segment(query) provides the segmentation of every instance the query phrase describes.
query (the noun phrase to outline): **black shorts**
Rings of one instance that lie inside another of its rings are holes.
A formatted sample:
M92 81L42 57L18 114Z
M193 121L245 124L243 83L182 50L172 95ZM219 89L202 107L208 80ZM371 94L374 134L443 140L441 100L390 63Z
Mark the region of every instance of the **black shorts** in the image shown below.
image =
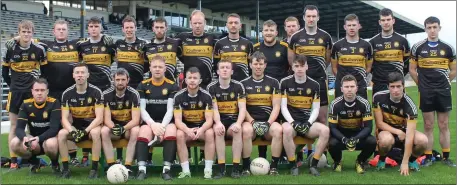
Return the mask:
M56 99L60 101L58 102L61 102L63 93L65 91L51 91L50 89L48 96L51 97L55 98Z
M312 78L314 79L319 83L320 87L320 106L328 106L329 102L328 93L328 80L325 78Z
M19 112L19 110L24 100L27 99L32 98L32 96L31 91L18 91L12 92L10 91L8 95L7 103L6 108L7 112L12 112L10 113L18 114Z
M378 92L388 90L388 84L384 83L373 83L372 90L372 95L373 95Z
M190 123L182 122L189 128L198 128L202 126L203 124Z
M420 109L424 112L431 112L435 111L440 112L447 112L451 110L452 110L452 94L450 89L432 89L430 90L419 90L420 105Z

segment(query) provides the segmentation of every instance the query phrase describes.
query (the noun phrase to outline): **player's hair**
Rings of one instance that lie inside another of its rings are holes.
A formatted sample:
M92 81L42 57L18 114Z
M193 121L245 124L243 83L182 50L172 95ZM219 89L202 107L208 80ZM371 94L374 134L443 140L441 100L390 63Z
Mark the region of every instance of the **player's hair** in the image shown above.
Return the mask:
M270 27L273 26L277 28L277 24L272 20L270 19L268 20L263 23L264 28L266 26Z
M318 8L314 5L307 5L304 7L303 14L305 14L307 10L316 10L318 14L319 17L319 12Z
M165 63L166 61L166 59L164 57L157 54L155 55L150 59L150 63L152 63L152 61L160 61Z
M153 24L154 26L154 23L165 23L165 26L169 25L167 24L167 20L163 17L156 17L158 18L154 19Z
M388 74L388 82L389 84L392 83L400 81L401 81L403 86L405 83L404 77L401 73L397 72L392 72Z
M293 61L293 63L297 63L301 65L305 65L307 62L307 57L304 55L296 55Z
M287 22L293 22L293 21L297 22L298 26L299 25L299 21L296 17L292 16L290 16L286 18L284 22L284 26L286 23Z
M263 52L257 51L256 51L251 55L250 59L251 57L251 60L256 59L258 61L263 60L265 64L266 62L267 64L267 60Z
M89 69L85 62L79 62L77 63L76 63L73 69L76 69L78 67L84 67L88 70L86 71L89 71Z
M190 21L192 21L193 16L196 15L202 15L205 20L205 14L200 10L193 10L190 16Z
M437 23L439 25L440 25L440 21L437 17L431 16L427 18L424 22L424 27L426 27L426 24L430 24Z
M88 21L88 24L101 24L101 19L98 17L96 16L91 17Z
M196 67L191 67L186 71L186 75L188 73L192 74L197 73L200 75L201 75L200 70Z
M33 22L29 20L21 20L23 21L19 22L18 27L18 31L21 31L21 29L31 29L33 33L35 30L35 28Z
M234 17L240 19L242 18L238 15L240 14L234 13L230 13L227 17L227 18L232 17Z
M124 28L124 23L127 22L133 22L136 27L136 20L131 16L126 16L122 21L122 25Z
M354 81L356 85L357 83L357 82L356 78L352 75L348 74L350 75L346 75L341 79L341 83L342 85L344 81L345 82Z
M389 15L393 17L393 13L391 9L387 8L384 8L380 10L379 15L380 16L389 16Z
M346 15L346 17L344 19L345 24L347 22L345 21L350 21L354 20L359 21L358 16L355 14L350 14Z
M233 62L229 59L221 59L217 64L218 69L221 63L230 63L233 71L234 67L235 67Z
M56 20L54 24L54 29L56 25L61 24L66 24L68 27L68 22L63 19L60 19Z
M129 79L129 73L126 69L122 68L118 68L114 71L113 76L114 79L116 76L123 75L127 76L127 79Z
M35 79L33 84L37 83L40 84L45 84L47 89L49 85L47 80L44 78L40 78L42 77Z

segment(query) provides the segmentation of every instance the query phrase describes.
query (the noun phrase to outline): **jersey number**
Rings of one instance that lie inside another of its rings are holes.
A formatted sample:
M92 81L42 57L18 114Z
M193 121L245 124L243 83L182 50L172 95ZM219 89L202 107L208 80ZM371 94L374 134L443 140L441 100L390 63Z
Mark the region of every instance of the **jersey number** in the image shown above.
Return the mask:
M357 48L352 48L351 47L352 51L351 53L355 53L355 49Z
M96 53L98 48L93 48L93 53Z
M302 95L302 91L300 89L298 93L300 95Z
M191 104L191 109L195 109L196 105L195 104Z
M260 88L257 88L257 92L260 92Z
M390 49L391 47L391 43L385 43L385 49Z
M310 40L309 43L310 44L314 44L314 40Z
M63 51L61 52L65 52L69 50L65 47L64 47L60 49Z

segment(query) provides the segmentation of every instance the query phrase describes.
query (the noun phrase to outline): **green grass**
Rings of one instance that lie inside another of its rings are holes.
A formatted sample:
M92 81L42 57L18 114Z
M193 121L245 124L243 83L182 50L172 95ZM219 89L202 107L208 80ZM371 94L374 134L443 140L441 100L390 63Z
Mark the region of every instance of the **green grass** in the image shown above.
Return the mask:
M203 180L203 165L197 170L193 168L192 173L193 177L189 179L175 179L169 183L164 181L160 178L161 168L148 169L148 177L145 181L129 180L129 184L141 183L142 184L163 184L167 183L176 184L274 184L366 184L456 184L455 168L447 167L440 163L436 163L432 167L422 168L420 172L414 172L407 177L401 176L398 171L398 167L389 168L381 172L376 172L373 168L369 168L364 175L356 174L354 167L354 161L359 152L343 152L343 173L336 173L329 169L321 169L321 177L313 177L309 175L307 167L301 167L299 176L295 177L290 176L288 170L284 168L280 170L280 176L254 176L238 179L232 179L228 177L218 180ZM89 180L87 177L90 167L86 168L71 168L72 172L72 178L68 180L55 177L51 175L50 168L46 168L38 174L30 176L27 168L12 172L8 172L8 169L2 169L2 184L104 184L109 183L104 176L96 180ZM456 137L455 133L456 125L455 103L451 114L449 126L451 131L451 158L455 160L456 142ZM8 156L7 141L7 135L1 135L1 152L2 156ZM154 152L153 157L155 164L162 164L162 155L161 148L157 148ZM407 92L418 105L418 96L417 87L408 87ZM440 151L438 126L435 124L434 134L435 138L434 150ZM423 122L421 113L419 113L418 125L417 129L423 131ZM179 166L172 169L175 178L181 170ZM227 157L226 161L231 161L231 149L227 148ZM257 156L257 147L254 147L252 157ZM452 88L457 88L454 82ZM453 102L455 102L455 96L453 96ZM217 165L213 167L217 170ZM229 174L231 169L228 169Z

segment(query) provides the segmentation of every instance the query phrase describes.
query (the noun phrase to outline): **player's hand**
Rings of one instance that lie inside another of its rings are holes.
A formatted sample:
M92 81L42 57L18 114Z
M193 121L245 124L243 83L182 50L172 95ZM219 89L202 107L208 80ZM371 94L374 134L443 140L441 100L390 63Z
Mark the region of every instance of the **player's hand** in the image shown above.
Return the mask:
M35 137L31 139L32 141L30 146L32 150L35 150L38 145L39 147L39 137Z
M225 126L220 122L218 122L214 127L214 129L217 135L220 136L221 136L225 134Z
M241 129L241 124L235 123L233 124L232 125L230 128L234 133L238 133Z
M402 163L400 167L400 174L405 176L409 176L409 168L408 163L404 164L406 163Z
M74 140L77 136L77 131L79 130L72 130L70 133L70 134Z
M307 133L312 125L311 123L307 121L306 123L294 121L291 123L295 131L303 135Z
M346 146L349 151L354 151L356 148L356 146L359 141L358 139L351 137L353 138L351 138L347 141Z
M344 137L343 136L342 140L341 140L344 145L348 145L347 144L349 140L348 138Z
M126 130L125 129L122 125L118 124L115 124L113 128L111 130L113 134L113 135L118 136L120 136L125 133Z
M200 126L200 128L196 129L195 135L193 139L196 140L200 137L203 132L203 130Z
M191 138L195 138L195 136L196 128L187 128L187 131L185 133Z
M28 143L29 139L27 136L23 138L23 142L22 145L24 150L28 150Z
M253 120L253 121L252 125L255 132L257 136L261 136L265 135L268 131L271 124L267 123L269 122L265 122L257 121Z
M77 130L76 133L76 137L74 137L74 142L78 143L84 140L85 138L88 134L85 130Z
M404 141L406 137L406 133L402 131L401 131L397 133L397 135L400 141Z
M165 132L165 128L162 124L158 123L153 123L155 124L151 124L151 128L154 134L154 135L159 136L163 136Z

